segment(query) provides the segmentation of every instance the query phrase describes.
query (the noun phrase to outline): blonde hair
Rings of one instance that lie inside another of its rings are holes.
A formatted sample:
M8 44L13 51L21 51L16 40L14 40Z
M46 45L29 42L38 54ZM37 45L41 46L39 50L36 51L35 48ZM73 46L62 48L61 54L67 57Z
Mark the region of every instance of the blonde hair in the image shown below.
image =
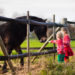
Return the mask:
M58 31L56 35L57 36L59 37L57 38L63 38L63 35L61 31Z
M63 31L68 34L68 31L66 27L64 27L60 29L62 30L60 31Z

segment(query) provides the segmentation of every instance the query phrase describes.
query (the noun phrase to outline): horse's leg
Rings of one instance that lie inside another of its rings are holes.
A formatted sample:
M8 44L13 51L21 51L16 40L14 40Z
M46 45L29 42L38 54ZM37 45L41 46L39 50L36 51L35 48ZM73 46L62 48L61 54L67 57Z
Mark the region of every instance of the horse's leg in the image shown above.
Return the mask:
M7 64L5 60L4 63L2 70L6 70L7 68ZM8 50L8 54L10 55L12 51L13 50Z
M19 54L22 54L22 51L20 47L17 47L16 50ZM24 58L22 57L20 61L21 66L25 65L24 64Z
M7 69L7 64L5 60L2 68L3 71Z

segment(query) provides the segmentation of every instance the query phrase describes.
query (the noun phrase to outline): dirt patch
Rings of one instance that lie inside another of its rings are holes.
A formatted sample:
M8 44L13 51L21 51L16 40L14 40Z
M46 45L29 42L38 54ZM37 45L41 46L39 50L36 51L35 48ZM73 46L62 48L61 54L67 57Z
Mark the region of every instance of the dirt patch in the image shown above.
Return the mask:
M25 64L22 68L20 65L19 60L14 61L16 62L13 61L14 68L16 72L16 75L28 75L28 65L26 61ZM38 60L38 62L33 64L32 62L30 66L31 74L32 75L39 75L39 73L42 68L42 66L39 62ZM7 72L3 74L2 71L2 66L4 65L1 65L0 68L0 75L12 75L11 72L10 68L8 66L8 72Z

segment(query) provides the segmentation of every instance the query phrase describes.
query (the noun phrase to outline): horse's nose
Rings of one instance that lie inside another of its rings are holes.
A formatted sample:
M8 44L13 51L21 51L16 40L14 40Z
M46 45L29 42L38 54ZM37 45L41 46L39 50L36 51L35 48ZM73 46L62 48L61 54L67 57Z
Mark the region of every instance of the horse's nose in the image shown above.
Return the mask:
M40 40L41 43L44 43L42 42L44 41Z
M42 37L44 38L41 38L40 42L42 43L46 41L47 40L46 37Z

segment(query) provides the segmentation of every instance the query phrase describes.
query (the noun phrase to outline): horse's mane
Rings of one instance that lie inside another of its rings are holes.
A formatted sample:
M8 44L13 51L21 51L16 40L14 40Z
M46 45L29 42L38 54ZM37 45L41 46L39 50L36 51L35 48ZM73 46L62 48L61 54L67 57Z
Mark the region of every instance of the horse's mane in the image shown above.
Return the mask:
M45 20L39 17L35 16L29 16L30 19L33 20L38 21L38 18L40 22L43 21L41 22L45 22ZM15 18L16 19L26 19L27 17L28 16L23 16Z

